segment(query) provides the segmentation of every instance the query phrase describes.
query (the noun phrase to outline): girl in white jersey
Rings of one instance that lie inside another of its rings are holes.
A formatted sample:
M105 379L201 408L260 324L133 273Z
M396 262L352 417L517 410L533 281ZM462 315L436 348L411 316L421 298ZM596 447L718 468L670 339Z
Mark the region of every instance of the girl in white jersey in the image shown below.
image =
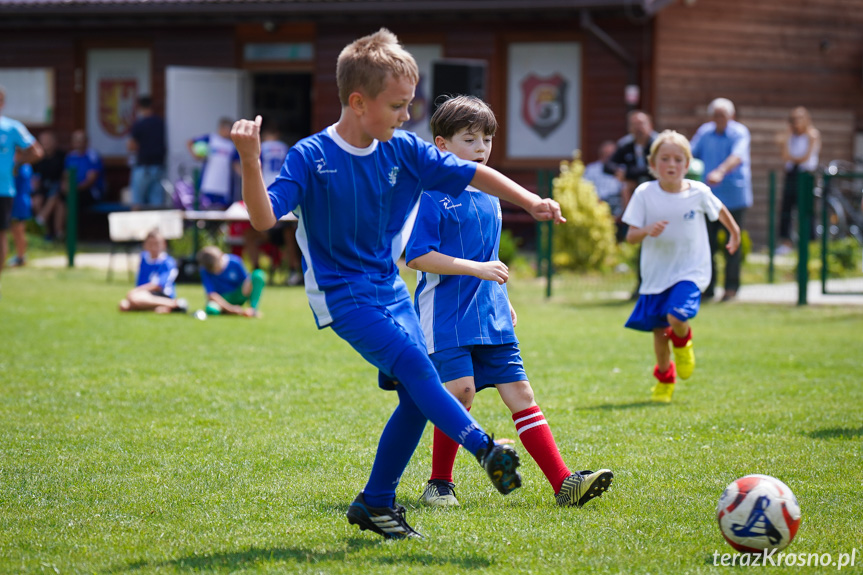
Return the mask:
M729 230L728 251L733 254L740 245L740 229L729 211L705 184L685 179L692 156L689 140L677 132L666 130L655 139L650 149L649 166L657 180L640 184L623 214L623 221L630 226L626 238L629 243L643 243L641 254L642 282L639 291L639 299L625 327L652 332L656 361L654 375L659 382L652 388L652 401L670 403L677 375L686 380L694 371L695 361L689 320L695 317L699 308L702 291L709 285L711 273L709 240L704 215L712 221L718 220ZM671 361L670 340L672 344L675 361Z

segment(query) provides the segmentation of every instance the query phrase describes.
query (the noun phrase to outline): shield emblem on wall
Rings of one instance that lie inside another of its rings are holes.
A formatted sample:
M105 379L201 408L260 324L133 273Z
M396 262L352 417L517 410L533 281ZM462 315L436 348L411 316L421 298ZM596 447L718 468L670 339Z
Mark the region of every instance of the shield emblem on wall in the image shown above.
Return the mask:
M522 117L528 127L537 133L541 138L545 138L559 127L565 119L567 114L565 94L568 86L566 79L559 74L547 77L540 77L534 74L530 74L521 81L522 97Z
M106 134L112 137L122 137L128 135L135 118L135 107L138 82L136 78L106 78L99 81L98 103L99 117L99 124Z

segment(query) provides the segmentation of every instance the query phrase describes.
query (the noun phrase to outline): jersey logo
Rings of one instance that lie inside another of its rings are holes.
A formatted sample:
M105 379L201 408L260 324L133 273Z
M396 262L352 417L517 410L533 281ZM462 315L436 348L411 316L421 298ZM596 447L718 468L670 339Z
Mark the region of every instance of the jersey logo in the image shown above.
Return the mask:
M696 214L695 210L690 210L688 213L684 214L684 220L694 220L696 216Z
M400 169L396 166L391 168L387 177L388 180L391 186L395 186L397 181L397 177Z
M315 161L316 171L319 174L333 173L337 173L337 169L326 169L326 159L322 158Z
M462 206L462 203L454 204L452 199L448 196L443 199L438 201L442 204L443 209L448 210L457 208Z

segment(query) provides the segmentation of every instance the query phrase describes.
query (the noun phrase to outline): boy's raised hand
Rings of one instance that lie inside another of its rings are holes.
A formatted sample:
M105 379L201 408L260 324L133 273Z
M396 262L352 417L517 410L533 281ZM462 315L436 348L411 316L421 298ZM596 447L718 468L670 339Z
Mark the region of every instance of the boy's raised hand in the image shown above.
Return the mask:
M231 138L241 158L248 159L253 158L258 159L261 153L260 134L260 129L262 121L262 115L257 115L254 121L243 119L236 121L233 126L231 132Z
M566 219L562 215L560 206L558 202L549 198L541 200L539 203L534 205L530 210L531 215L538 221L548 221L550 220L557 224L566 222Z

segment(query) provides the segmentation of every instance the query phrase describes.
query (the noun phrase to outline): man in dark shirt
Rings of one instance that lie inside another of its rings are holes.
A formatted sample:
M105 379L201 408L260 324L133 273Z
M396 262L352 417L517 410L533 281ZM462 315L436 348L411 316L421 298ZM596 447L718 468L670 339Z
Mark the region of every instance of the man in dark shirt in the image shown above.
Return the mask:
M131 136L127 141L127 149L137 157L131 171L131 182L133 210L143 207L161 207L165 204L163 181L165 174L164 164L166 152L164 119L154 114L152 102L150 96L141 96L138 100L138 118L131 128Z

